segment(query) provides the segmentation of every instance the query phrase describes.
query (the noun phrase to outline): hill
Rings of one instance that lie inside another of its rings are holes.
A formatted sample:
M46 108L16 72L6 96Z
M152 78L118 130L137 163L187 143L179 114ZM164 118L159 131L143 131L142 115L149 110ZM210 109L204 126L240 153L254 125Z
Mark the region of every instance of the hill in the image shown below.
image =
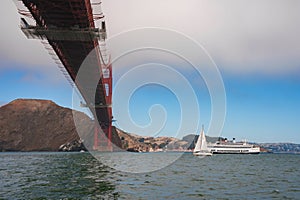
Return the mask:
M81 138L79 137L74 123L72 110L70 109L59 106L53 102L48 100L17 99L1 107L0 108L0 151L57 151L61 150L72 151L79 151L85 148L81 141L84 139L86 140L85 144L89 149L93 143L86 138L92 138L94 123L88 116L83 113L76 111L76 116L81 132L87 133ZM114 140L113 142L120 145L120 139L113 136Z
M122 149L129 151L136 152L146 152L159 151L167 148L168 150L181 149L182 149L182 146L186 145L186 142L172 137L158 137L154 138L154 137L141 136L134 134L125 132L117 128L117 132L122 142Z
M156 137L140 136L136 134L130 133L128 133L117 128L117 132L122 142L122 148L128 151L138 152L161 151L165 150L172 151L182 151L189 150L194 148L195 141L197 140L198 136L198 135L191 134L186 136L181 139L170 137ZM219 139L217 138L207 137L207 140L211 142L216 141Z

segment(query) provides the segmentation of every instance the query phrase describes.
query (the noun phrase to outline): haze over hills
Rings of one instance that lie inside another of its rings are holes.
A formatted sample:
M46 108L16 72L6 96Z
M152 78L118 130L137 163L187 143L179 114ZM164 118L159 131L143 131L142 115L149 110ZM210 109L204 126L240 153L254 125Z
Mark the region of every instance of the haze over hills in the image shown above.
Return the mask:
M18 99L0 107L0 151L57 151L61 150L72 151L79 151L86 148L91 149L92 143L89 138L92 138L94 123L88 116L75 110L76 116L80 118L79 123L80 131L85 133L84 138L79 137L74 123L73 114L71 109L62 107L49 100L23 99ZM116 128L113 131L113 142L116 146L115 150L124 150L136 152L140 151L143 152L168 150L171 151L186 151L194 148L194 144L198 137L194 134L186 135L181 139L170 137L146 137L128 133ZM300 145L288 143L265 143L259 145L267 150L275 152L300 152ZM207 136L208 142L215 142L220 138L212 138ZM82 144L81 139L85 140L84 145Z

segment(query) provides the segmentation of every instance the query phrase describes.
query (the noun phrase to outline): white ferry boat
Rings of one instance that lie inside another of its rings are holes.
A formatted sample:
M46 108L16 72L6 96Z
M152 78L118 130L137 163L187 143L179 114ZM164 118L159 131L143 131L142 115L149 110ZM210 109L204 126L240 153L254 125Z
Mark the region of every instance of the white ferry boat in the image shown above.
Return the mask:
M260 147L247 143L246 141L242 142L236 142L234 138L233 137L233 141L226 141L228 140L223 141L219 141L213 144L212 143L208 143L208 149L209 149L211 153L216 154L259 154L260 152Z

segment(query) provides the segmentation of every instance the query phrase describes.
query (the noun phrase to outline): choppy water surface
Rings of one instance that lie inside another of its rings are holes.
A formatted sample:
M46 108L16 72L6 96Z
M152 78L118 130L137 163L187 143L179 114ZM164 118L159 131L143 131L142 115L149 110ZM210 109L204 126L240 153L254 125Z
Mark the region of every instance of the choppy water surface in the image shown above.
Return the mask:
M110 168L102 164L88 153L0 153L0 199L124 199L300 199L300 155L282 154L236 155L215 155L202 159L187 153L170 166L154 172L138 174L121 172ZM160 153L167 157L175 153ZM145 167L153 164L146 160ZM145 156L154 156L146 153ZM142 157L136 162L141 162Z

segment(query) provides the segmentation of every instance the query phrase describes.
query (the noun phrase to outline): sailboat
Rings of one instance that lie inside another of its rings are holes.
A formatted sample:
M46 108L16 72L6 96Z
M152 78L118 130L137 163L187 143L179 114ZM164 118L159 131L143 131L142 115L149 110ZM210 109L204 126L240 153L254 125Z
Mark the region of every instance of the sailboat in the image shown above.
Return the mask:
M197 142L193 151L193 155L198 156L211 156L212 154L208 149L206 139L204 132L204 129L202 125L202 129L197 141Z

